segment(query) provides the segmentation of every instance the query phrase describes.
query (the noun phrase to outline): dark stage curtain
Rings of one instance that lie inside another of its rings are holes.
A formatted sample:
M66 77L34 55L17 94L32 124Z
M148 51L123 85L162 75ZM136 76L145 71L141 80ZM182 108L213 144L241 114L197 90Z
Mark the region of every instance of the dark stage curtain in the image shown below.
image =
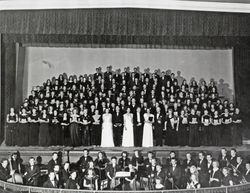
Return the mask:
M19 43L17 43L16 46L16 82L15 87L16 85L15 94L15 109L18 109L22 103L24 99L23 93L24 91L24 75L25 53L25 47L24 47Z
M56 34L101 35L147 36L248 36L250 33L250 14L236 13L203 12L199 11L162 10L150 9L115 8L109 9L81 9L59 10L30 10L0 11L0 33L33 34Z

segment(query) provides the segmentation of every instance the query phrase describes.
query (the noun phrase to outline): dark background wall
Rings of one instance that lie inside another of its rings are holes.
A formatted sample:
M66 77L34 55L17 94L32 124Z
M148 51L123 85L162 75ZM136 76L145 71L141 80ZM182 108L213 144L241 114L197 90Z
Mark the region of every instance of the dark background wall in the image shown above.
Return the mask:
M245 126L247 129L250 125L248 119L250 112L250 23L250 14L223 13L185 11L162 10L140 9L77 9L75 10L37 10L15 11L0 11L1 54L1 125L0 136L2 140L4 136L4 122L9 107L14 106L18 107L20 104L20 99L17 90L20 86L20 77L23 77L22 71L16 69L16 43L20 46L25 45L42 46L40 45L52 46L56 44L65 47L75 46L90 47L114 47L137 48L178 48L198 49L211 48L233 48L233 55L236 101L236 103L242 111L245 118Z

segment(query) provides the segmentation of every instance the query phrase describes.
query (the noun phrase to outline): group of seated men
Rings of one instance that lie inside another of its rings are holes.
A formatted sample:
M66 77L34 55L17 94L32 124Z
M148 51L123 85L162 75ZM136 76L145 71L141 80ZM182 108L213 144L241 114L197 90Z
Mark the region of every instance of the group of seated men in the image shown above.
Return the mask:
M108 158L104 152L98 152L96 159L90 156L88 149L83 149L83 155L76 163L62 162L61 152L54 152L50 161L45 166L41 162L41 157L36 161L35 157L30 157L28 164L24 166L20 154L15 153L8 159L2 159L0 166L0 179L4 181L11 181L16 175L23 178L23 183L30 186L37 186L49 188L81 189L96 190L154 190L177 189L193 189L211 187L232 186L238 184L242 184L250 182L250 162L239 154L235 149L231 149L229 153L225 148L222 148L218 157L213 157L212 153L206 153L202 152L196 153L187 152L185 159L180 159L174 151L170 152L167 158L158 159L153 152L148 152L145 159L139 150L135 150L131 158L126 151L122 152L120 158L114 157Z

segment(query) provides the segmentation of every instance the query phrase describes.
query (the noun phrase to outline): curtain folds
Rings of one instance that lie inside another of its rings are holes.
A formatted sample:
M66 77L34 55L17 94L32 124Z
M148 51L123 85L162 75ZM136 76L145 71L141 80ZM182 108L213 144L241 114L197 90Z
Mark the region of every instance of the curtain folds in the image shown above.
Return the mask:
M58 10L30 10L0 11L0 33L36 34L67 34L90 35L109 35L132 36L248 36L250 33L250 14L236 13L203 12L199 11L158 10L154 9L111 8L109 9L80 9Z

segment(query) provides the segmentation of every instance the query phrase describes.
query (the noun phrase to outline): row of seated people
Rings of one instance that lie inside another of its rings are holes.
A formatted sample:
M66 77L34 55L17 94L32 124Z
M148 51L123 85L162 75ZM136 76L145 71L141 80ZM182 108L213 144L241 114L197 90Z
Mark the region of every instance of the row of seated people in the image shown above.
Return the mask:
M167 105L163 106L157 103L151 108L142 109L140 106L128 106L124 112L120 106L116 106L112 112L109 108L105 108L102 115L98 109L93 108L89 109L85 108L81 110L74 107L72 111L69 109L61 111L53 108L38 110L32 107L31 112L27 112L24 107L19 114L15 113L14 108L11 108L10 112L7 116L6 139L6 144L8 145L29 146L27 145L38 146L62 145L69 146L96 146L107 147L120 146L129 147L140 146L147 147L167 145L172 146L180 145L181 146L200 146L204 145L215 146L221 145L228 146L242 144L242 120L239 108L223 108L224 112L220 112L215 106L212 112L205 102L201 110L196 107L192 108L180 108L176 105L172 108Z
M48 188L82 189L95 190L153 190L176 189L194 189L212 187L231 186L250 182L250 162L237 153L236 149L231 149L229 153L224 147L220 152L218 158L213 157L211 153L200 152L196 154L187 151L185 159L179 159L174 151L171 151L168 158L163 162L155 156L154 152L148 152L145 159L139 150L134 150L134 155L130 158L127 152L122 152L120 158L113 157L109 160L104 152L98 152L96 160L90 156L87 149L83 149L83 156L75 163L70 163L69 161L63 162L57 151L52 154L52 158L47 165L37 164L34 157L31 157L28 164L24 167L21 157L14 153L9 160L3 159L0 166L0 179L8 182L21 183L31 186L40 186ZM40 171L47 171L43 173Z

